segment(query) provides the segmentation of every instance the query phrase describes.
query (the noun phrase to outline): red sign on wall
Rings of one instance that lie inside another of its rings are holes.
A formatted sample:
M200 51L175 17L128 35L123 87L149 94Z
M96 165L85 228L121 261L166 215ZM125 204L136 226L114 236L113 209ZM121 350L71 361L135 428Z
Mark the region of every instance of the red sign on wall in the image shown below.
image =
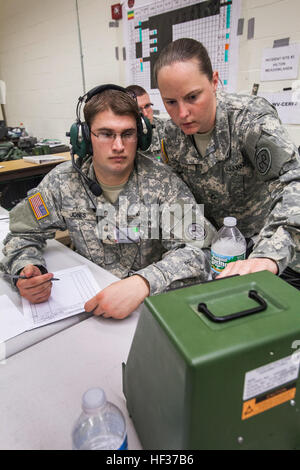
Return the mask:
M112 18L114 20L118 20L122 19L122 5L119 3L111 6Z

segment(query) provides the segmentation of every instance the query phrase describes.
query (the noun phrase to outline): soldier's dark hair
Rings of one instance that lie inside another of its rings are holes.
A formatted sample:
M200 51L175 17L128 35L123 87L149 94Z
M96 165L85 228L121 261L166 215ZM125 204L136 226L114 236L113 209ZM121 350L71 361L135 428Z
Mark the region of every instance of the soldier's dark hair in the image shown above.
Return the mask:
M129 85L131 86L127 86L126 89L129 93L134 93L132 94L136 97L142 96L148 92L142 87L138 85Z
M154 77L157 84L157 79L160 69L167 65L170 65L176 62L185 62L195 58L199 64L199 68L200 72L206 75L209 81L212 81L213 77L213 71L211 61L207 51L203 44L191 38L180 38L167 45L160 54L154 66Z
M84 117L87 124L90 129L95 116L100 112L110 110L117 115L130 115L137 119L139 118L139 111L137 103L129 94L118 90L108 89L101 93L95 95L88 101L86 103L84 107Z

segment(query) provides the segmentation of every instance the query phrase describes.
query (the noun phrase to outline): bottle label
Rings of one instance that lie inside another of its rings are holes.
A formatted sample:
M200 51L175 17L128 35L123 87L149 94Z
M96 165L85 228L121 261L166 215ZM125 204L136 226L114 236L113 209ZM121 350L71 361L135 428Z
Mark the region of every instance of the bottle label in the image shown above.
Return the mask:
M124 440L122 444L121 445L118 450L128 450L128 448L127 435L126 435Z
M222 272L230 262L234 262L240 260L244 260L245 258L245 253L243 253L239 255L230 256L222 255L218 254L213 251L211 251L211 267L212 271L218 274Z

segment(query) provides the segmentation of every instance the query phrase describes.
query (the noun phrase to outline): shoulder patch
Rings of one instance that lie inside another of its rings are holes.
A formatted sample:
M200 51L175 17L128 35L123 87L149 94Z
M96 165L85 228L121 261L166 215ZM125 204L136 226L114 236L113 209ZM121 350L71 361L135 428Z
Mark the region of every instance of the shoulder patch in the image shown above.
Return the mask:
M35 216L37 220L38 220L45 217L49 215L49 212L40 193L36 193L35 195L29 197L28 199Z
M256 165L257 169L261 175L266 175L270 169L271 168L272 160L271 153L268 148L261 148L256 152L255 157Z
M186 235L192 240L204 240L206 237L206 233L203 225L201 225L197 223L192 223L187 227L186 231Z

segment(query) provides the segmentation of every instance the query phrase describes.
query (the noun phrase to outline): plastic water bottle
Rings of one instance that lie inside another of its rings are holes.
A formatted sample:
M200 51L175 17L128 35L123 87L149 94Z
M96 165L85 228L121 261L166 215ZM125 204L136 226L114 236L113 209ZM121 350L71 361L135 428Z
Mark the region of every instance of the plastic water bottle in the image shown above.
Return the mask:
M215 277L223 271L229 263L239 260L244 260L246 256L246 240L236 226L236 218L232 217L226 217L224 220L224 224L213 239L211 246L211 268L213 277Z
M124 417L119 408L113 404L107 401L105 393L101 388L93 388L86 391L82 398L82 412L75 424L72 431L72 446L73 450L127 450L127 442L126 425Z

